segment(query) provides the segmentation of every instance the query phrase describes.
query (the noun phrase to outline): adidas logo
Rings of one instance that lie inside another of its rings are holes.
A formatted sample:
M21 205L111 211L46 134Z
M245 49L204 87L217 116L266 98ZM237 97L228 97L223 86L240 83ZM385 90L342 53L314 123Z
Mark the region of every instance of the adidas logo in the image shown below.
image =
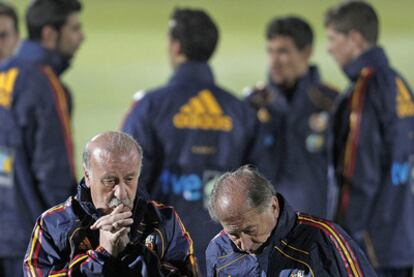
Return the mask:
M88 238L86 236L81 243L79 245L79 249L86 251L87 250L92 249L92 247L90 242Z
M414 116L414 103L412 100L412 96L403 82L400 78L396 78L397 90L397 97L396 101L397 107L397 113L400 118L409 117L410 117Z
M176 128L200 129L205 130L223 131L228 132L233 129L232 120L231 116L224 115L222 110L212 93L208 90L204 90L199 92L197 96L190 98L188 102L180 108L179 113L175 114L173 118L173 123Z
M0 73L0 106L3 106L8 109L10 106L12 102L12 94L14 86L15 81L18 75L18 69L14 68L13 68L5 72Z

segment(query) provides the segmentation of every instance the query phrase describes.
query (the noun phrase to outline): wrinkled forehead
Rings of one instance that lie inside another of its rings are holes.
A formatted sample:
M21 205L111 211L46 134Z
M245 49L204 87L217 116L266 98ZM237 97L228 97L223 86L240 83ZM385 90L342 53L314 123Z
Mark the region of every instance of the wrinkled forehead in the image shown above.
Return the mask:
M138 153L136 151L122 152L110 152L104 149L100 148L94 148L91 153L91 164L99 166L110 166L121 167L130 166L134 167L138 166L139 161L138 157Z
M225 212L221 215L221 219L220 222L225 229L229 231L232 230L237 230L244 229L245 227L259 223L261 214L257 209L253 208L252 209L248 209L240 210L237 212L231 212L225 213Z

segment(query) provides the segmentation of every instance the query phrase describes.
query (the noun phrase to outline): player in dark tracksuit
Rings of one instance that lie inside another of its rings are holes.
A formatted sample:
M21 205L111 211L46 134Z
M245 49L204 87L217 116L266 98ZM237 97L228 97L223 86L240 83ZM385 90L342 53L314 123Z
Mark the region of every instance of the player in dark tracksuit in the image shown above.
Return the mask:
M222 224L223 230L210 241L206 254L208 277L233 276L324 276L376 276L364 253L340 226L330 221L293 211L288 202L279 194L275 195L271 183L248 168L244 167L222 177L214 188L211 198L215 203L210 206L212 216ZM225 190L229 186L233 188L229 191ZM233 211L234 206L237 210Z
M282 207L278 225L269 239L261 254L254 256L249 255L239 250L231 241L226 233L222 230L211 242L206 253L208 277L215 276L262 276L262 271L268 276L376 276L364 254L357 244L343 231L341 227L329 221L299 213L295 213L281 195L277 195Z
M257 115L261 123L264 142L267 148L266 154L260 160L258 166L263 173L275 184L277 190L287 198L295 210L326 218L329 210L328 201L328 182L328 156L327 143L329 134L328 129L331 113L335 100L339 94L333 89L325 85L322 81L316 66L309 65L313 37L311 27L302 19L295 17L283 17L273 19L267 27L267 42L269 62L269 79L266 85L262 85L248 90L248 94L245 101L251 104L257 111Z
M131 242L124 251L115 258L99 244L99 230L91 230L90 226L102 215L95 209L91 199L90 191L83 181L79 185L76 197L71 197L64 203L54 207L43 213L36 223L26 255L24 266L25 276L180 276L195 276L196 268L192 254L192 242L179 217L173 208L147 200L142 195L138 195L134 206L134 224L131 228L130 237Z
M195 10L177 10L173 15L170 32L172 52L178 44L178 52L172 55L172 59L186 60L175 65L175 71L168 84L145 94L141 99L136 101L126 118L122 129L133 136L142 145L144 152L143 172L140 181L148 190L154 199L175 207L180 214L194 241L196 255L199 260L200 268L204 272L204 252L209 240L219 231L219 226L210 220L206 208L208 198L214 179L224 171L235 168L248 161L257 125L253 110L226 91L215 84L213 74L207 62L214 49L217 38L217 29L209 17L203 12ZM206 51L202 49L213 42ZM196 38L185 37L190 34Z
M77 1L68 1L63 6L58 1L42 0L32 4L27 13L27 23L30 38L22 43L16 57L3 64L0 70L0 114L0 219L1 223L0 242L0 259L16 259L16 270L13 276L20 276L23 256L36 218L46 209L63 201L75 191L76 183L74 170L72 136L70 120L72 105L70 93L60 81L60 75L68 68L70 59L77 49L83 38L81 29L72 29L79 26L78 14L81 7ZM49 32L60 36L55 45L41 46L45 39L43 29L50 27L52 17L54 29ZM49 10L57 5L61 14L57 17ZM58 17L63 21L59 24L55 21ZM39 20L43 23L39 27ZM60 47L67 47L63 51Z
M334 8L327 13L326 22L330 44L329 50L343 70L351 83L339 105L334 118L334 157L337 179L341 189L337 220L364 249L380 276L411 276L414 262L414 226L413 222L414 208L414 142L413 138L414 124L414 99L413 94L403 77L391 67L383 49L377 46L378 19L372 7L364 2L353 2ZM351 47L352 51L359 54L347 56L346 47ZM347 33L342 28L355 30L352 35ZM350 19L348 23L343 26L341 21ZM337 24L341 24L341 30L337 29Z

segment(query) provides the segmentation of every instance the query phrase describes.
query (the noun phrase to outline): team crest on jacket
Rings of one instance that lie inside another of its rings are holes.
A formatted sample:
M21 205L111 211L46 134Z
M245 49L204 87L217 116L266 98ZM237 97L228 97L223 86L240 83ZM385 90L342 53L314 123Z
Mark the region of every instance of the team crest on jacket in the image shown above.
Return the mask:
M306 147L309 152L313 152L314 153L320 151L324 145L325 141L323 135L317 134L310 134L306 139Z
M318 112L320 113L315 113L310 116L309 119L309 126L312 131L317 132L322 132L326 130L328 124L329 116L328 112Z
M150 234L145 240L145 245L149 250L154 251L155 251L155 236L154 234Z
M260 122L265 123L269 122L271 118L271 117L267 109L263 107L261 107L257 112L257 116L260 121Z
M186 128L191 129L198 129L214 131L221 131L228 132L233 129L233 125L232 118L224 114L220 106L211 91L207 90L202 90L195 96L189 99L188 102L183 105L178 113L173 116L173 123L176 128L182 129Z

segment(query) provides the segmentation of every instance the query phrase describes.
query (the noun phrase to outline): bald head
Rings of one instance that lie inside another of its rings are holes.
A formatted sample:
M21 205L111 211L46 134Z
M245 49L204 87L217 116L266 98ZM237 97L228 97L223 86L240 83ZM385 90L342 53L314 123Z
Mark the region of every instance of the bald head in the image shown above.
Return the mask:
M256 209L259 213L271 205L275 190L268 180L261 175L256 169L248 165L247 166L243 166L233 172L226 173L219 178L214 186L214 187L210 196L209 213L213 220L218 221L225 218L236 217L247 210Z
M83 165L86 170L90 170L91 159L92 157L100 159L104 159L109 156L114 155L131 154L135 153L141 167L142 161L142 150L138 143L129 135L125 133L121 132L113 131L108 131L99 134L92 138L86 145L83 154Z
M273 188L269 181L264 178L257 170L250 166L243 166L235 171L224 174L216 183L212 191L210 198L209 212L213 219L221 224L225 233L238 249L249 254L257 254L260 248L268 239L276 226L279 215L279 204Z

